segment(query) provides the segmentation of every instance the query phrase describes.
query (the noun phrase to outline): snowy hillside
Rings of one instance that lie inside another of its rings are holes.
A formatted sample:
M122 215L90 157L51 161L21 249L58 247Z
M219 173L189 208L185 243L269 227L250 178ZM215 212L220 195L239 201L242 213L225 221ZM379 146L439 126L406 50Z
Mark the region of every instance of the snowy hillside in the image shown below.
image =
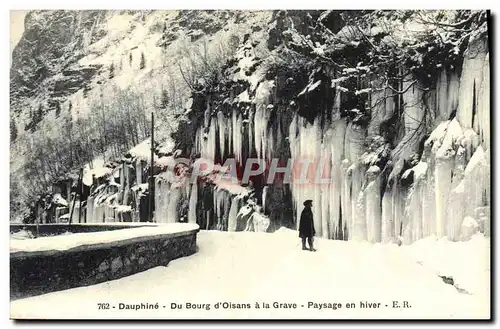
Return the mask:
M156 113L156 137L159 142L172 143L170 135L175 131L179 115L185 112L185 103L191 94L181 71L191 70L200 63L196 55L201 52L213 58L212 65L221 65L247 33L257 26L261 29L272 14L268 12L194 11L32 11L26 15L24 34L14 50L11 71L11 189L16 201L12 203L13 216L21 216L39 195L46 194L61 176L76 179L78 168L99 158L107 162L120 159L127 151L150 135L150 112Z
M76 319L95 318L131 319L232 318L244 319L248 318L351 319L483 319L489 317L489 287L490 266L489 261L490 241L479 234L467 242L452 242L427 238L413 245L400 248L393 244L375 244L317 239L318 252L301 251L296 232L283 228L272 234L258 233L201 231L198 236L199 251L192 256L172 261L167 267L159 267L124 278L88 287L79 288L18 300L11 302L11 317ZM134 306L139 303L159 304L159 309L119 310L119 303ZM186 308L185 303L210 304L210 312L205 307L193 310ZM98 310L96 300L110 303L110 310ZM295 303L297 308L274 308L273 302L290 305ZM360 302L380 305L378 308L360 308ZM183 304L183 309L171 309L171 303ZM217 302L233 306L215 308ZM350 309L345 306L350 301L357 307ZM393 301L398 301L401 308L393 308ZM402 308L404 301L408 301L410 308ZM336 304L335 309L322 306ZM264 308L263 303L269 303L269 308ZM257 301L261 308L254 308ZM42 304L51 308L41 308Z

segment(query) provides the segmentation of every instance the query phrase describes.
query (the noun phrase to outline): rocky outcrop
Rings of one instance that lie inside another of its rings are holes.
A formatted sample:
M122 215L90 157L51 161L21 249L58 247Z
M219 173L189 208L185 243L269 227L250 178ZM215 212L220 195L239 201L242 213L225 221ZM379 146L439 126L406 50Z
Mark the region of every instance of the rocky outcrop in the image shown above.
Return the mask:
M79 59L85 55L84 49L87 44L99 38L99 33L95 27L107 13L103 11L42 11L30 11L25 18L25 30L21 39L13 51L13 63L11 69L11 101L14 105L26 98L41 94L52 89L55 94L47 93L43 96L49 98L57 96L66 86L62 81L71 79L64 78L67 69ZM88 81L95 72L95 68L73 68L72 76L80 76L72 80L72 88L83 87L83 82ZM64 92L69 93L71 89Z

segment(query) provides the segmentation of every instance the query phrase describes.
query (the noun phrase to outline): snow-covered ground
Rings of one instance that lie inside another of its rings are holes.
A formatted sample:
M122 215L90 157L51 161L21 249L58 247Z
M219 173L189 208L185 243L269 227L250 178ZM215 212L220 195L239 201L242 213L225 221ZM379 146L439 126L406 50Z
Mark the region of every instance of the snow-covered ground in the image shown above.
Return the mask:
M301 251L297 232L282 228L275 233L201 231L198 236L199 251L194 255L173 261L166 267L157 267L144 272L120 279L92 286L79 288L18 300L11 302L11 318L162 318L327 318L331 319L374 318L489 318L490 240L478 234L467 242L450 242L428 238L411 245L399 247L392 244L375 244L316 239L317 252ZM120 303L137 305L141 303L158 304L159 309L120 310ZM251 309L214 307L219 302L250 304ZM309 307L308 303L342 303L341 309ZM186 303L210 304L210 309L186 309ZM296 309L274 307L273 302L298 304ZM360 302L380 303L380 308L360 308ZM453 278L457 288L444 282L439 275ZM183 309L171 309L171 303L183 304ZM109 303L109 309L99 309L98 303ZM356 308L346 308L348 302L353 302ZM393 308L393 301L397 301L401 308ZM411 308L403 308L405 300ZM270 308L264 308L262 303L268 303Z

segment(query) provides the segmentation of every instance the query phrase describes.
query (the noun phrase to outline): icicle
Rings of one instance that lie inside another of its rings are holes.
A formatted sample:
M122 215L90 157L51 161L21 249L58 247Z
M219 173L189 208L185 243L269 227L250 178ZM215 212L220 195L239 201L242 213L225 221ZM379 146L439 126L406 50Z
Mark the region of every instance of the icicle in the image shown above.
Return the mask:
M486 39L478 39L472 40L472 37L464 54L464 58L461 75L460 82L459 100L457 114L457 118L463 128L473 128L473 120L477 123L477 116L480 110L478 106L479 100L479 92L480 88L483 83L483 74L485 71L485 59L487 56L487 51L488 45ZM489 106L487 107L487 113L489 113ZM479 132L477 125L475 131ZM487 72L489 72L489 63Z
M215 215L217 223L216 225L216 229L218 230L222 230L223 226L225 212L225 208L224 204L226 195L225 196L226 192L222 189L218 187L216 187L213 193L214 199Z
M459 241L460 237L460 233L462 221L464 217L464 204L465 200L464 196L465 192L465 187L463 181L454 188L451 192L449 200L447 207L447 217L446 234L451 241Z
M339 232L344 229L340 225L340 204L342 197L343 182L342 161L344 154L344 148L346 124L345 120L342 119L333 123L330 129L328 129L324 143L327 143L329 148L330 166L329 176L330 180L328 195L329 199L329 210L328 217L330 222L329 226L331 230L330 235L331 238L338 238ZM343 226L346 227L346 219L342 213L343 219Z
M394 241L394 231L393 210L392 199L393 199L391 191L386 190L383 196L382 201L381 237L381 243L389 243Z
M237 218L239 210L239 196L236 196L232 198L231 205L228 218L228 231L231 232L235 232L237 228Z
M295 161L298 153L298 149L296 139L296 128L297 116L298 115L294 114L289 129L288 139L289 139L290 150L291 160ZM298 218L301 215L297 212L299 203L297 198L298 194L298 190L297 192L296 187L294 180L295 178L292 174L292 178L290 186L290 190L292 194L292 200L294 212ZM299 228L299 221L297 217L296 224L296 230L300 229ZM294 162L294 164L292 171L294 175L296 167Z
M321 137L322 133L318 119L311 125L303 118L297 117L292 120L290 128L290 140L292 160L294 161L294 169L292 175L292 185L291 189L293 197L295 201L295 213L300 214L305 200L309 199L313 200L314 223L317 236L323 236L323 222L321 188L321 184L316 183L318 166L320 165L321 149ZM299 161L310 160L309 164L303 184L298 181L302 174L302 168L308 163ZM297 138L293 138L296 134Z
M488 151L490 143L490 123L491 119L490 114L490 73L489 56L489 52L484 59L482 79L479 85L478 106L478 114L477 112L478 120L477 119L478 124L477 131L483 144L483 148Z
M446 234L451 241L458 241L460 238L460 233L462 221L464 217L464 188L463 181L467 151L461 145L456 152L455 162L453 170L453 175L450 190L451 188L451 193L448 199L446 207Z
M264 151L263 158L266 159L271 159L274 149L274 143L275 139L274 132L272 128L270 128L268 133L266 139L264 139L264 143L265 145L263 149Z
M161 182L157 177L155 181L154 194L155 209L154 216L154 221L156 222L160 222L159 219L161 211L163 198L162 194L162 190L160 189L161 183Z
M136 183L137 185L142 184L142 164L141 160L137 160L135 164L135 171Z
M435 116L436 122L445 121L449 119L452 112L458 108L459 86L460 82L456 72L443 69L440 74L437 80L436 87L436 114Z
M94 198L93 196L89 196L87 200L86 220L88 224L89 223L95 223L94 210ZM71 206L70 202L69 205Z
M444 236L446 233L446 206L452 185L451 183L452 172L454 165L454 159L455 151L458 147L457 142L458 138L463 135L460 125L456 119L452 119L446 127L444 137L440 136L436 134L436 141L433 147L433 153L435 153L435 176L436 220L436 233L439 238Z
M451 187L451 182L452 164L450 159L438 159L436 163L435 176L436 187L435 191L436 203L436 233L439 239L445 235L445 228L446 208L445 208L450 191Z
M229 219L232 197L232 196L229 192L224 190L223 193L223 214L222 219L223 217L221 230L227 230Z
M352 181L351 172L347 172L350 166L350 163L348 159L343 159L341 166L341 175L342 179L341 186L341 196L342 218L343 222L347 232L343 232L347 234L347 239L351 239L352 229L352 210L351 189L351 185ZM344 234L344 241L346 238ZM335 188L335 186L332 187Z
M211 120L210 129L208 133L207 147L208 151L208 158L212 160L213 162L216 158L216 143L218 142L216 134L216 122L215 120Z
M243 143L242 124L242 117L240 113L238 113L238 114L236 122L237 133L238 132L237 136L236 149L236 153L235 151L237 161L241 162L242 161Z
M436 87L436 118L440 121L448 120L450 113L448 112L449 108L448 97L448 87L449 87L447 71L446 69L442 69L440 74L437 80Z
M126 164L124 163L122 163L122 165L119 171L120 171L120 182L121 188L124 188L125 184L125 172Z
M249 111L248 133L248 144L249 148L248 149L249 151L247 152L251 153L253 148L254 134L254 120L253 122L254 114L254 110L251 108Z
M235 154L236 161L241 162L242 158L242 151L243 147L242 140L242 120L241 115L238 110L234 109L233 108L232 117L232 137L233 141L232 142L234 156Z
M364 143L366 134L365 130L361 127L351 123L347 125L345 136L345 147L344 151L345 155L344 157L349 160L353 163L358 161L359 157L364 153Z
M491 205L490 194L490 167L488 155L484 150L482 146L479 146L467 165L464 175L464 182L467 187L465 197L465 214L469 216L474 216L477 208Z
M238 139L241 129L241 128L237 126L237 119L238 111L237 109L233 109L231 118L232 144L232 151L237 160L238 159L237 154L239 154L240 145L238 145L239 137Z
M224 155L225 147L225 142L227 130L225 119L225 117L222 111L218 111L217 114L219 133L219 142L221 155L221 159L223 159Z
M436 226L435 217L436 213L435 200L435 178L434 174L435 170L435 158L432 154L432 143L428 143L429 139L424 144L424 148L421 159L417 167L420 166L422 170L415 170L417 180L421 175L422 193L422 224L423 238L431 235L435 235L436 231Z
M362 186L364 179L364 170L360 167L359 163L355 163L348 169L348 173L350 170L351 180L351 189L352 193L351 198L351 202L352 225L351 229L353 233L353 238L355 235L359 241L359 239L363 240L366 239L366 227L364 205L364 196L362 190ZM361 228L363 231L359 231Z
M380 187L380 183L379 178L380 168L376 166L371 166L367 172L367 176L368 184L364 192L366 200L366 206L365 213L367 233L367 241L373 243L377 242L381 242L381 226Z
M262 205L264 215L266 213L267 205L267 197L269 190L269 186L266 185L263 189L262 194Z
M226 122L227 130L226 137L228 141L228 153L230 154L234 152L234 144L233 146L234 140L234 129L235 129L233 121L233 116L234 108L233 110L228 118L226 118Z
M352 240L357 241L361 241L366 240L366 223L365 212L366 214L365 207L365 194L361 191L356 199L356 202L353 202L353 206L354 210L353 211L355 215L353 221Z
M214 187L213 192L213 198L214 212L215 220L218 224L220 216L219 214L220 212L220 208L218 200L219 200L218 195L218 191L219 191L217 187Z
M418 240L422 238L422 215L420 185L417 181L413 186L408 196L407 203L409 203L409 207L405 210L405 216L407 219L407 223L406 229L409 231L405 239L405 243L411 243Z
M323 144L321 146L320 156L317 171L321 173L319 176L317 172L315 175L315 181L314 185L319 196L318 201L320 201L321 208L317 207L321 212L322 237L327 239L336 234L338 229L338 225L330 228L330 223L331 219L330 212L330 199L329 195L330 189L330 183L326 183L321 181L324 177L331 181L330 172L331 174L331 158L330 160L331 153L327 149L327 145Z
M263 145L266 138L267 125L267 121L265 118L265 105L257 105L254 120L254 125L255 133L254 133L256 153L259 158L263 158L263 156L265 149Z
M168 182L157 178L155 185L155 207L154 218L156 222L161 223L168 223L167 215L168 203L169 201L170 187Z
M268 140L267 134L269 117L270 117L270 112L267 107L269 105L271 98L271 92L274 87L274 81L264 81L259 84L256 90L255 99L255 110L253 124L254 122L254 132L255 146L258 158L265 158L266 154L266 147Z
M181 188L175 183L170 185L169 198L168 202L166 206L165 217L165 221L163 222L170 223L174 223L178 221L177 209L181 196Z
M393 195L392 203L393 207L394 229L394 235L397 241L401 239L404 232L403 229L405 226L404 218L405 220L405 203L407 195L406 194L406 189L402 188L397 180L395 180L393 190L392 197ZM398 162L393 170L393 173L400 171L401 162Z
M424 106L422 101L423 93L420 86L415 83L406 80L403 84L403 90L408 90L403 94L405 105L404 107L403 118L405 132L405 136L411 136L416 133L414 132L419 130L422 125L424 118L425 111L422 107ZM412 87L409 85L413 83Z
M188 218L188 222L191 223L197 223L197 215L196 211L198 198L198 187L196 181L194 181L191 188L191 193L189 203Z

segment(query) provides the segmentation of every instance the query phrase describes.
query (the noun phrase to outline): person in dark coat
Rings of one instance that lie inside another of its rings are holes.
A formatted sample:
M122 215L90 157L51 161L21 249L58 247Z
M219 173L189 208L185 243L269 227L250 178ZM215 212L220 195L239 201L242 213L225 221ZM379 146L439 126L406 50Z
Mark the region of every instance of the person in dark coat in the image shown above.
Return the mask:
M313 220L312 205L312 200L307 200L302 204L304 204L304 208L302 212L300 217L299 228L299 236L302 240L302 250L316 251L313 246L313 238L316 232L315 231ZM306 248L306 237L309 245L309 249Z

